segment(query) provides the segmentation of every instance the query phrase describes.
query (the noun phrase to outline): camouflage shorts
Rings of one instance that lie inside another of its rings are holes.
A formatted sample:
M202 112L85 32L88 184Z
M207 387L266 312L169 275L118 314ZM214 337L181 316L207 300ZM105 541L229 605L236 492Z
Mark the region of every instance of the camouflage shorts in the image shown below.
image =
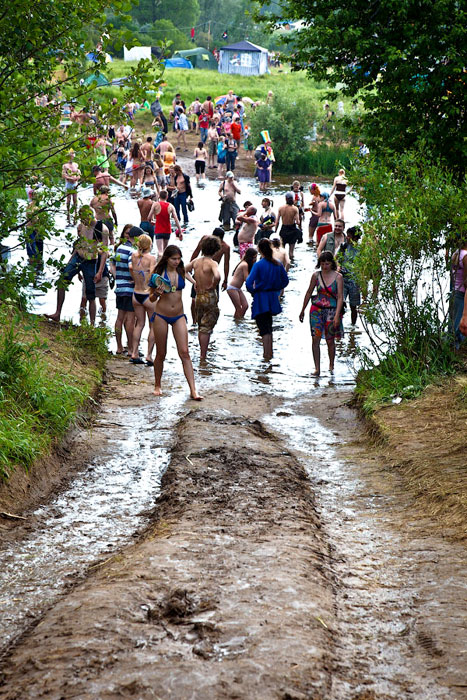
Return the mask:
M203 334L210 334L216 325L219 315L218 300L215 290L207 290L209 291L197 292L195 306L197 323L199 332Z

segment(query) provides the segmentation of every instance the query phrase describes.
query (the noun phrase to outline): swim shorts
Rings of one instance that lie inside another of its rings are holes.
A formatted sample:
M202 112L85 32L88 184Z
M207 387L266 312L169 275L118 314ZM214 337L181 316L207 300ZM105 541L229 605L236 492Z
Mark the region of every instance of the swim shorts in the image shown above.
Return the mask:
M282 240L284 245L289 244L295 244L302 238L302 234L300 230L297 226L293 224L294 225L283 225L280 231L280 236Z
M210 334L214 328L217 322L219 316L219 312L217 295L215 290L206 290L208 291L197 292L195 306L195 314L199 333L206 334Z
M134 309L132 301L132 296L126 295L116 295L116 306L117 310L122 310L128 312L134 312Z
M253 243L251 242L243 242L239 244L239 255L242 260L246 252L249 248L253 247Z
M320 224L318 223L316 231L317 237L318 246L322 238L325 234L330 233L334 230L331 224Z

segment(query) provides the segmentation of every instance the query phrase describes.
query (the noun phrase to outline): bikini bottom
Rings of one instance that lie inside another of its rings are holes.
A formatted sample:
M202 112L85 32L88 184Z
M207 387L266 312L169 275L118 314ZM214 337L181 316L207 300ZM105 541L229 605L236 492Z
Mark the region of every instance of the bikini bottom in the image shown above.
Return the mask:
M144 304L145 301L149 298L149 294L142 294L134 292L134 297L136 301L140 304Z
M156 317L157 316L164 320L167 324L173 326L180 318L184 317L187 322L187 318L185 314L183 314L173 317L168 317L155 312L151 315L150 320L150 322L153 323Z

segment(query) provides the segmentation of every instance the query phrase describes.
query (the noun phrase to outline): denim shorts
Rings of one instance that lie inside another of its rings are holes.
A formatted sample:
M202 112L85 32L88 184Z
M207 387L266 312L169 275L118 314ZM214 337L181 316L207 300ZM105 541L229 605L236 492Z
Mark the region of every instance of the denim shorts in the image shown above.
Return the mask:
M96 275L97 265L97 258L90 260L83 259L78 253L74 253L67 264L63 273L61 279L68 283L80 272L82 272L84 277L86 292L86 298L90 301L95 300L96 296L94 277Z

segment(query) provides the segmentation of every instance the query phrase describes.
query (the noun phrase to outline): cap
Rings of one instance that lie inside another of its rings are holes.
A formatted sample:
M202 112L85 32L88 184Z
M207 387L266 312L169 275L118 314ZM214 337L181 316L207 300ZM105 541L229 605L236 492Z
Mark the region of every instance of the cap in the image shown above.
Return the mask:
M133 226L128 232L127 234L129 238L135 238L145 234L145 232L139 227L137 226Z
M226 178L232 178L234 177L234 173L231 171L227 171L226 174Z
M154 194L150 187L143 187L142 190L142 197L145 198L152 196Z
M294 201L294 194L290 191L286 193L285 196L286 201Z

